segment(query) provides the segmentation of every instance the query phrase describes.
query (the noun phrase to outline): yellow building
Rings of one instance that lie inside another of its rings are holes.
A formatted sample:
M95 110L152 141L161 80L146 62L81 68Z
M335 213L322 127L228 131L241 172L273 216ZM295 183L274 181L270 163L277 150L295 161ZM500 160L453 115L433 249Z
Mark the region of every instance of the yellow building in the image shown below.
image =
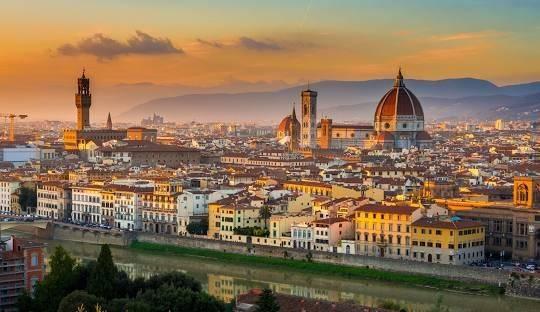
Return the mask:
M219 208L221 217L220 238L230 240L234 234L234 228L255 227L265 227L264 221L260 217L260 207L254 207L246 203L240 203L238 202L233 204L222 206L224 207Z
M317 195L332 196L332 186L329 184L316 181L288 181L283 184L284 189L294 192L298 192L305 193L313 195Z
M375 256L399 259L409 259L411 254L411 235L410 224L417 218L421 217L421 209L416 207L404 206L388 206L376 204L367 204L355 209L356 247L356 253L362 255Z
M484 260L485 253L484 252L485 232L484 227L481 223L462 219L458 217L446 218L430 218L424 217L412 223L412 260L458 265L463 264L467 264Z
M514 188L513 195L514 205L517 207L534 208L538 208L540 205L540 177L522 176L515 176L514 179Z
M265 227L265 222L260 217L260 207L256 207L251 204L251 200L247 198L240 199L231 196L231 197L220 200L214 203L210 203L208 208L209 216L209 229L206 235L210 238L228 240L234 240L239 238L237 237L233 237L235 228L252 227Z

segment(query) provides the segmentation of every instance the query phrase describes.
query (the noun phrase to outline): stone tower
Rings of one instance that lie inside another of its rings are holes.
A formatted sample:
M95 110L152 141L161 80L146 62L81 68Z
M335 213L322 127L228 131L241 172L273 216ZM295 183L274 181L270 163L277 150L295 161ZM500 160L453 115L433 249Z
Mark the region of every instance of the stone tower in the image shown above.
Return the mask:
M111 130L112 130L112 119L109 111L107 120L106 125L106 129Z
M77 130L83 130L90 127L90 112L89 112L91 104L90 83L89 79L85 77L85 70L83 69L82 76L78 80L78 91L75 98L76 102L77 112Z
M316 138L317 131L316 127L317 103L317 92L309 89L302 91L301 95L302 99L302 107L301 140L301 144L303 148L315 148L317 144L317 136Z

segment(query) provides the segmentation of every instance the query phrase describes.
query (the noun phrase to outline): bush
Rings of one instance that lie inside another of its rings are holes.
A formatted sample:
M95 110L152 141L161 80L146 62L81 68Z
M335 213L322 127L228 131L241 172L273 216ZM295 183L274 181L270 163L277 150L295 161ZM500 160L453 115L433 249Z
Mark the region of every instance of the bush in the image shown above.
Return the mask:
M82 307L85 309L82 311L93 312L97 304L102 304L102 300L95 296L87 293L88 292L78 290L71 293L62 299L58 308L58 312L70 312L79 311L80 307Z

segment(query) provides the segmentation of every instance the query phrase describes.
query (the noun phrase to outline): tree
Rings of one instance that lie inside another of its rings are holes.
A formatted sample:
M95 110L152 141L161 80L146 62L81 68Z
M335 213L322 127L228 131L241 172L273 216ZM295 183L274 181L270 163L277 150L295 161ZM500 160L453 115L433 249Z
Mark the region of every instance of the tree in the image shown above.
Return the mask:
M58 308L58 312L74 312L82 310L82 311L93 312L95 311L97 305L102 303L102 300L95 296L87 293L86 291L76 290L68 295L62 299Z
M19 189L19 204L21 208L22 211L29 212L33 212L28 210L28 208L35 208L37 205L37 193L35 189L36 188L26 187L28 186L24 186Z
M206 235L208 230L208 219L205 219L200 222L190 222L187 226L187 232L191 234L202 235Z
M280 308L279 304L277 302L272 290L267 288L268 289L264 289L256 304L257 304L257 307L256 312L279 312Z
M150 277L145 284L145 289L157 289L163 285L170 285L175 288L183 288L188 289L194 292L201 292L202 288L201 284L196 280L192 277L180 272L168 272Z
M56 311L59 304L62 298L77 288L76 282L78 278L78 274L75 270L76 261L67 252L62 246L57 246L53 254L52 255L49 263L51 270L47 276L41 282L36 285L33 302L34 306L28 310L42 311L46 312L51 311ZM20 311L25 311L25 309L21 308Z
M259 211L259 217L264 220L265 224L265 228L268 228L268 224L267 223L270 218L272 214L271 208L268 206L265 205L261 207Z
M114 282L117 276L117 269L113 261L111 251L109 246L106 244L102 245L100 253L97 260L96 265L89 279L87 288L90 293L99 297L107 298L108 299L112 298L115 294Z
M186 288L177 288L170 284L165 284L156 289L150 289L137 296L136 300L141 301L152 307L152 311L172 311L195 312L225 312L225 305L215 298L205 293L199 292L195 292Z

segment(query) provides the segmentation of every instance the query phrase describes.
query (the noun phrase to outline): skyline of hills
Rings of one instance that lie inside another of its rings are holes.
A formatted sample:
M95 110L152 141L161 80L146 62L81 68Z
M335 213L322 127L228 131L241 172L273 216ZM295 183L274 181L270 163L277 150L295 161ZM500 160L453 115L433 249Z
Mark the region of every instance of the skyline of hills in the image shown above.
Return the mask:
M500 117L519 119L537 118L540 107L540 82L535 82L503 86L498 86L486 80L470 78L459 78L457 79L431 80L409 79L405 81L407 87L419 97L428 120L439 119L462 119L482 117L487 119ZM275 91L256 92L191 94L169 97L157 98L135 106L115 117L119 120L138 120L155 112L161 114L171 121L251 121L278 122L291 111L293 102L299 103L301 90L305 89L307 85L299 85L292 87L282 88ZM341 81L329 80L310 84L310 88L318 92L319 118L325 115L338 121L370 122L379 99L393 86L393 79L379 79L362 81Z

